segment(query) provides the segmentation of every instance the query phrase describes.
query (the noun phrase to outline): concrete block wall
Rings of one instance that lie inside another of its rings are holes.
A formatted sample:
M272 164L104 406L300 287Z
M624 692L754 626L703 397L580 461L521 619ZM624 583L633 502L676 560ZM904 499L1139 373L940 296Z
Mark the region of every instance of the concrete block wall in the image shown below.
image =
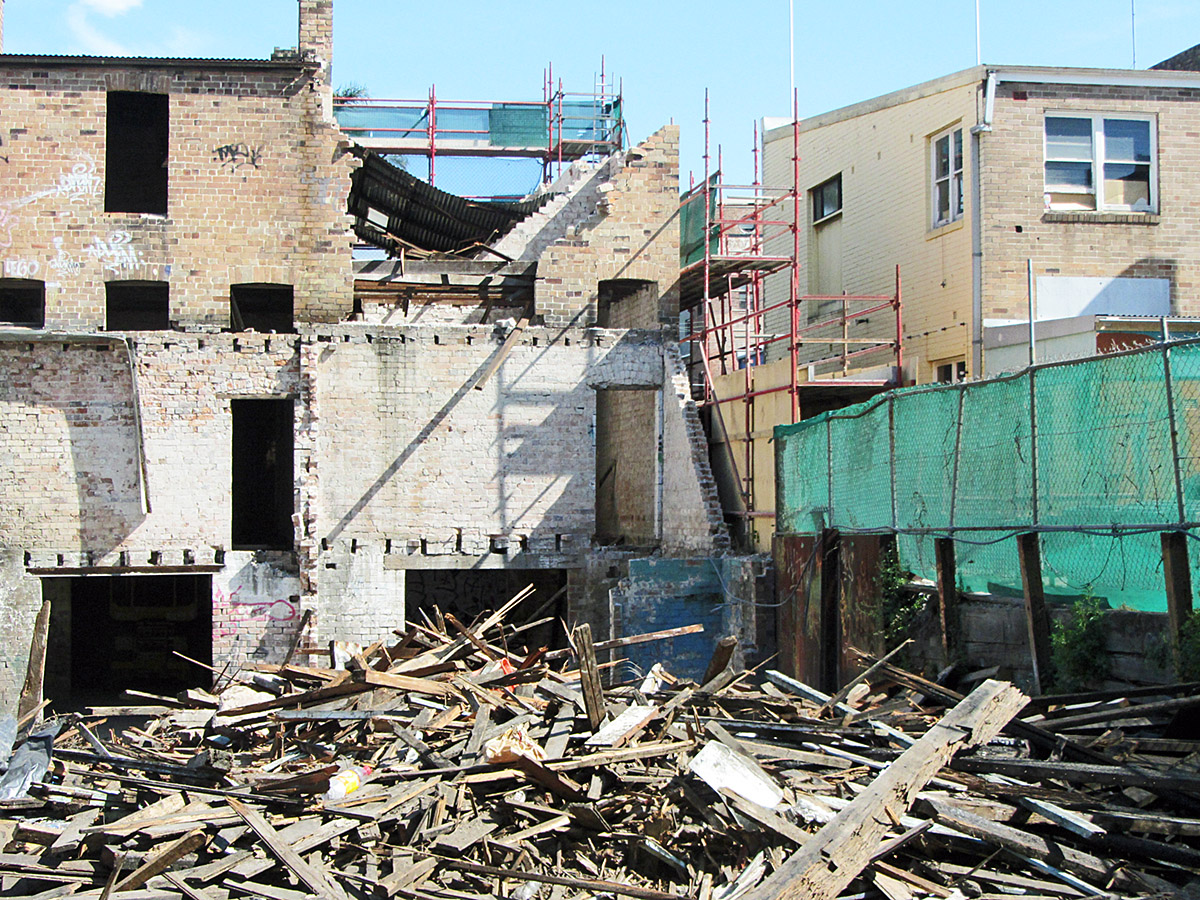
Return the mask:
M620 157L606 181L578 195L588 214L540 253L536 299L537 311L548 325L586 325L596 322L599 281L612 279L635 279L656 282L660 288L657 299L630 326L650 329L674 321L678 314L679 237L678 232L678 126L668 125Z
M981 138L983 185L983 276L984 318L1024 319L1027 315L1026 260L1033 259L1035 275L1170 278L1172 315L1200 315L1200 218L1191 199L1200 188L1200 147L1195 136L1200 129L1200 89L1066 86L1018 83L1001 85L997 91L993 131ZM1082 111L1105 114L1133 113L1156 116L1159 213L1060 213L1044 209L1044 117L1057 111Z
M345 211L352 160L338 148L342 137L325 110L327 89L314 84L300 65L261 63L198 68L164 63L141 67L59 65L48 59L43 68L0 62L0 133L5 147L0 163L0 276L45 281L47 327L78 330L104 328L105 281L138 279L169 282L172 322L180 329L228 328L230 284L262 282L294 285L296 314L299 320L336 321L352 309L351 236ZM139 91L169 94L168 215L104 212L107 91Z

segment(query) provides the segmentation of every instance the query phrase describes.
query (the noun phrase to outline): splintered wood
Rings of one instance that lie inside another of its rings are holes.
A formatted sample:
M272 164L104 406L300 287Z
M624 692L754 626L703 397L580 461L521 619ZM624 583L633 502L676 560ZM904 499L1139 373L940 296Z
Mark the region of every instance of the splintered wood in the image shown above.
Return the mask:
M171 697L129 693L155 707L113 707L37 721L37 684L22 701L23 721L0 717L0 761L9 760L0 790L0 896L296 900L301 897L427 900L581 900L598 896L669 900L798 900L812 898L964 898L1188 895L1200 882L1200 744L1194 723L1200 684L1029 700L1011 685L972 672L966 694L899 668L894 657L864 658L862 674L832 697L781 672L738 672L733 639L720 639L700 685L673 676L667 644L663 664L625 684L616 681L621 648L695 633L699 625L597 642L585 624L571 632L567 649L522 646L546 607L520 617L528 590L475 622L425 617L396 631L397 641L365 647L339 642L332 654L343 666L257 664L211 693L197 689ZM11 757L5 733L20 727Z

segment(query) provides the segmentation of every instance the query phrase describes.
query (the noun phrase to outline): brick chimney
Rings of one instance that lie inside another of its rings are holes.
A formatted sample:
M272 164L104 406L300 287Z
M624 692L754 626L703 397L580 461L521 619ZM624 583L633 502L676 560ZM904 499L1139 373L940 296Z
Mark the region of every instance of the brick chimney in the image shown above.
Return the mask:
M317 77L319 81L327 83L332 60L333 48L333 0L299 0L299 32L298 47L301 57L317 62L320 67Z

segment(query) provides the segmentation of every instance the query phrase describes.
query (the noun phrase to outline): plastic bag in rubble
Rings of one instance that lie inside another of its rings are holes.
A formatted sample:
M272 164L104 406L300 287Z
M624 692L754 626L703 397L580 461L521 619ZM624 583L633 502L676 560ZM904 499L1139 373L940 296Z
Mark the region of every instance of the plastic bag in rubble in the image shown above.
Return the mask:
M488 741L484 744L485 759L488 764L500 764L514 761L517 757L525 757L540 763L546 759L544 750L529 737L524 724L508 729L498 737Z
M8 800L26 797L30 786L43 779L50 766L53 741L61 729L61 723L53 722L30 734L29 738L12 754L8 770L0 781L0 800Z
M0 773L6 770L9 758L17 732L17 723L15 717L10 714L0 717Z

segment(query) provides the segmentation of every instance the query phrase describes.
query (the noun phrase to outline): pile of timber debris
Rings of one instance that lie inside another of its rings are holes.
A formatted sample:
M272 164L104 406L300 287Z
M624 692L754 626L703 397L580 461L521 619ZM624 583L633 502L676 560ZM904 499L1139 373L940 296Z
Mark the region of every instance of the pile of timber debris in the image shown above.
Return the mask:
M593 643L587 625L574 630L572 650L513 654L505 620L516 600L473 626L411 627L394 646L376 645L353 655L345 669L259 665L217 694L189 690L175 708L135 727L78 715L52 720L19 739L0 788L0 861L0 895L52 897L351 898L571 900L596 896L714 900L832 897L975 897L1182 896L1200 881L1200 742L1161 737L1160 720L1196 702L1194 684L1136 696L1083 698L1086 707L1064 710L1026 697L1009 684L987 679L966 697L879 660L833 698L777 672L736 674L729 665L732 639L722 641L702 685L677 681L659 666L633 683L605 687L595 653L640 640ZM8 755L0 725L0 759Z

